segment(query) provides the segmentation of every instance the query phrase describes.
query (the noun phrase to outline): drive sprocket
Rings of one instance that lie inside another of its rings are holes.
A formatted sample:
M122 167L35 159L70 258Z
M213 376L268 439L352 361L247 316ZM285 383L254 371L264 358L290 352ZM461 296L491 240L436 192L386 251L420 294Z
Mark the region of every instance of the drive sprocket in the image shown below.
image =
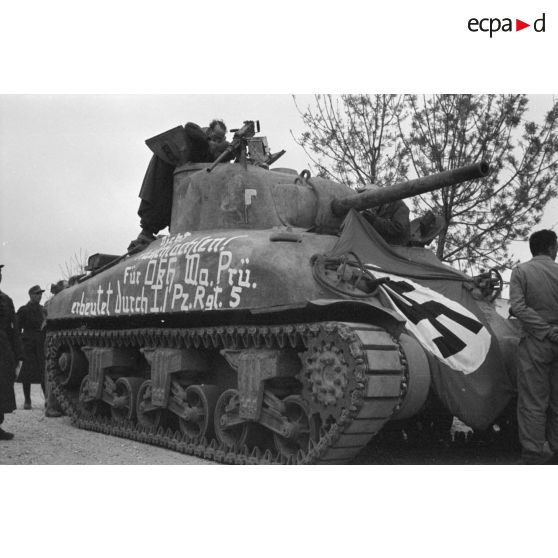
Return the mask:
M300 378L303 385L303 396L310 406L311 413L319 413L324 424L330 418L337 420L343 410L350 407L352 394L357 386L358 363L352 348L350 331L342 326L338 326L321 329L315 336L309 339L306 351L301 355L302 367Z

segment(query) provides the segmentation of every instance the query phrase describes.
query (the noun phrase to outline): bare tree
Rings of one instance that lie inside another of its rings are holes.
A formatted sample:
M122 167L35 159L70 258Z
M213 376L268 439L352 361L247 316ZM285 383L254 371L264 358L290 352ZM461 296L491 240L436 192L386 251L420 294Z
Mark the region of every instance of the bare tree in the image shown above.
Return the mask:
M336 99L330 95L316 95L314 108L308 107L304 110L296 106L308 130L295 140L305 151L321 176L344 183L352 187L369 183L375 183L382 185L396 182L405 177L407 169L406 162L401 152L403 145L398 136L397 122L401 111L401 95L344 95Z
M529 102L527 95L512 95L366 95L316 96L314 106L298 110L307 129L298 140L321 175L353 186L369 182L386 186L404 179L422 176L485 160L489 162L493 170L487 179L450 187L413 199L413 207L418 212L430 209L445 216L446 225L437 241L436 252L440 259L460 265L473 265L476 269L494 266L494 261L510 266L509 241L523 237L540 221L544 207L557 191L555 175L558 168L558 102L554 104L541 123L526 121Z
M70 259L65 262L63 266L60 266L59 265L63 280L70 281L71 278L85 273L85 269L89 256L87 252L79 248L79 252L73 254Z
M431 209L443 215L447 224L438 238L436 253L440 259L456 263L475 262L477 266L490 266L495 259L506 265L512 264L508 248L510 240L524 237L532 227L540 221L544 207L551 198L556 196L556 171L558 167L558 103L554 104L542 123L525 121L529 100L525 95L454 95L406 96L403 102L405 108L398 116L400 136L406 147L405 153L416 175L421 176L485 160L490 163L492 171L489 178L443 189L412 200L415 209Z

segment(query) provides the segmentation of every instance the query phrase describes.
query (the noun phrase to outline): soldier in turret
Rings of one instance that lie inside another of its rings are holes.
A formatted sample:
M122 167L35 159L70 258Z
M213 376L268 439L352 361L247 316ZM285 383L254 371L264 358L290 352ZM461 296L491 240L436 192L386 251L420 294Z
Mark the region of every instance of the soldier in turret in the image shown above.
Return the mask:
M390 203L386 203L379 206L361 211L361 214L388 243L394 245L407 245L410 240L410 229L409 210L406 204L401 200L397 200ZM359 193L370 189L379 188L374 185L368 185L358 190Z
M170 224L173 190L173 176L175 167L154 154L151 159L143 181L139 196L141 201L138 213L140 220L141 231L137 238L131 242L128 248L128 253L134 253L142 250L154 240L156 234ZM196 124L189 122L184 126L184 132L187 145L186 162L212 162L230 145L226 140L227 127L222 120L214 120L205 128L201 128Z

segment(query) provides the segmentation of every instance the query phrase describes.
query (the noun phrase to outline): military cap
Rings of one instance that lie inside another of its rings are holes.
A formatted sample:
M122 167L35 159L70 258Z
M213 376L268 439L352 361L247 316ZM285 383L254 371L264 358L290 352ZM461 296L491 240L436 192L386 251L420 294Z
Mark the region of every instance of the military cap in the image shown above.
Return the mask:
M33 294L41 294L46 291L42 290L39 285L34 285L36 286L31 287L28 292L30 295Z

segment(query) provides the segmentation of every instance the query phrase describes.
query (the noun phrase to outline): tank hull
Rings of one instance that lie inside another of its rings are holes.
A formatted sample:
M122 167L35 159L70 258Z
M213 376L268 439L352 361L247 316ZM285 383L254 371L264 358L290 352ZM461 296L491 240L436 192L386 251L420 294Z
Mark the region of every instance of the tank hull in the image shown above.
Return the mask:
M277 229L251 230L234 229L212 233L207 231L172 235L158 239L141 253L124 259L109 269L63 291L49 302L48 328L53 329L70 324L87 324L118 323L123 326L138 326L164 319L183 326L196 325L201 321L209 325L248 320L254 322L280 318L282 312L290 316L316 302L316 313L330 301L332 307L326 317L335 318L346 307L355 309L354 301L331 300L331 293L319 286L311 276L312 255L329 251L338 237ZM393 329L402 321L393 311L385 308L373 297L359 304L365 306L371 317L380 316Z
M446 416L456 415L475 428L487 428L510 399L508 359L504 361L502 347L513 345L513 334L479 297L470 279L442 264L425 248L390 248L353 210L344 220L331 212L331 200L347 193L347 187L318 178L238 164L216 166L209 174L203 164L176 169L171 235L159 238L138 254L126 256L56 295L49 303L47 326L47 371L53 389L66 413L81 427L159 445L226 463L347 463L390 421L412 420L428 409L433 398L442 404Z
M341 463L350 461L389 420L409 419L422 411L433 388L443 394L448 371L424 350L397 309L389 307L378 293L359 300L337 295L315 279L312 269L315 255L334 252L340 237L284 229L250 230L234 229L177 234L156 240L145 252L124 259L110 268L58 294L49 305L48 333L49 373L60 401L79 426L145 441L225 462ZM400 249L398 254L424 268L431 259L423 249ZM203 428L189 416L210 415ZM481 319L487 313L473 303L469 306ZM335 430L323 432L323 426L334 418ZM232 425L221 429L214 421L230 421ZM235 401L235 412L223 411ZM478 400L492 401L480 392ZM199 406L188 405L189 397ZM296 434L281 435L290 429Z

